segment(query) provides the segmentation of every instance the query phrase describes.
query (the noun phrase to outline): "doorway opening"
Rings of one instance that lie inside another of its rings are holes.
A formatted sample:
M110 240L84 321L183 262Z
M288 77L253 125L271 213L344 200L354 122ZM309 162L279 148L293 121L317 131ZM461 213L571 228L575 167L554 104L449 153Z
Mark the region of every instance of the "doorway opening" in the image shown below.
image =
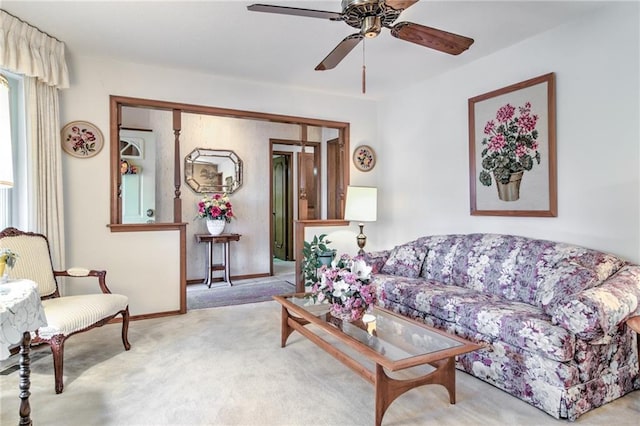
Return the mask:
M272 210L272 249L274 262L279 259L278 266L283 262L294 261L293 240L293 169L292 164L293 152L273 151L272 158L272 187L271 191L273 212ZM274 276L276 272L275 262L273 270Z

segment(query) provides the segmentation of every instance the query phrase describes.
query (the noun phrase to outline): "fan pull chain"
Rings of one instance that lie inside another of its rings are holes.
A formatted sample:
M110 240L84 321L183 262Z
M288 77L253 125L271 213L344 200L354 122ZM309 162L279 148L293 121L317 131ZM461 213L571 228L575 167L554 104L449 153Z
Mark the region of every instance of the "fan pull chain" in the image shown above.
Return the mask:
M366 67L365 62L366 64L365 53L365 39L364 38L363 43L363 56L362 75L362 93L366 95Z

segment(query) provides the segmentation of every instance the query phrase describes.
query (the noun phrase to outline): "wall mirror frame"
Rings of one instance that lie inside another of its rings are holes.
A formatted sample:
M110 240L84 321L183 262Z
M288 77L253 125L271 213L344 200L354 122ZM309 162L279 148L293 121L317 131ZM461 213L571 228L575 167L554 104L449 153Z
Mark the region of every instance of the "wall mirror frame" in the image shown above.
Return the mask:
M223 108L113 95L109 96L110 124L110 220L109 227L112 232L179 231L180 257L180 309L179 313L186 313L187 260L186 255L187 226L182 217L182 202L183 174L181 169L185 153L181 152L181 144L182 118L183 114L196 114L288 124L300 126L302 146L307 142L307 127L318 127L336 130L338 143L337 182L335 183L336 203L332 219L341 218L344 211L345 194L349 181L349 137L350 123L344 122ZM172 122L173 142L166 143L173 152L170 159L163 166L173 171L173 185L167 188L161 188L162 193L169 193L173 200L172 222L163 221L150 223L122 223L122 183L120 145L120 130L122 126L122 108L140 108L168 112ZM306 195L303 190L299 200L303 204L306 200ZM269 211L273 209L272 200L269 200ZM273 239L273 226L270 226L271 240ZM233 145L228 148L233 151ZM267 139L264 143L270 143Z
M242 186L243 178L243 163L239 156L232 150L225 150L202 148L196 148L185 157L184 166L185 183L189 186L197 193L223 192L223 193L232 194Z

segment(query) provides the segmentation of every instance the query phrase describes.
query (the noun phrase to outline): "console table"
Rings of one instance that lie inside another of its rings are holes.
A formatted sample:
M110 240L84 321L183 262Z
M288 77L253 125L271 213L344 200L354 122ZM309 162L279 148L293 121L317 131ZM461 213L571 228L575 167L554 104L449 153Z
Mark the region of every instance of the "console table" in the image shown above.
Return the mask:
M230 242L239 240L241 236L240 234L222 234L218 235L202 234L196 234L195 236L197 243L207 243L206 247L207 251L206 256L205 279L205 283L210 288L213 281L212 274L215 271L224 271L224 275L223 279L229 286L233 285L230 277ZM214 264L213 249L214 244L223 244L223 256L222 263Z
M31 337L30 332L47 325L46 316L37 289L37 284L29 280L16 280L0 285L0 359L9 358L11 346L20 342L20 368L19 372L20 380L19 384L21 404L19 409L20 419L19 425L32 425L30 415L31 411L29 402L30 390L30 361L29 357Z

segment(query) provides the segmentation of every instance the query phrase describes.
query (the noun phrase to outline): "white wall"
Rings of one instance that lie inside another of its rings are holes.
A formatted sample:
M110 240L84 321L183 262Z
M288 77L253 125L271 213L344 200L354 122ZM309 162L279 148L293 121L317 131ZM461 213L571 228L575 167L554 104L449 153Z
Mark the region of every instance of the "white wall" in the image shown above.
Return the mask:
M69 56L73 87L61 92L62 124L74 120L87 120L97 125L109 139L108 95L112 94L351 122L351 148L367 143L377 151L378 163L370 173L359 172L351 165L351 184L379 186L378 222L366 225L367 249L388 248L422 235L437 233L500 232L570 242L615 253L636 262L640 261L640 188L638 170L640 164L638 3L614 4L584 18L528 40L452 72L398 92L377 104L364 98L339 97L222 78L180 70L88 57ZM558 218L471 217L469 213L469 187L467 98L549 72L555 72L557 92ZM177 309L177 232L112 234L106 226L109 221L109 146L92 159L78 159L63 155L68 264L108 269L108 282L114 291L130 295L133 315ZM131 259L131 252L141 257L140 263ZM347 229L358 233L355 223Z
M375 103L365 98L338 97L319 93L257 84L175 69L170 69L94 57L76 57L71 50L69 60L72 88L60 92L61 124L76 120L87 120L101 128L106 140L105 148L95 157L88 159L78 159L63 155L63 178L65 189L65 212L68 265L93 267L108 270L107 281L112 290L129 296L131 313L135 315L178 310L179 265L177 232L146 232L119 234L111 233L107 227L109 220L109 94L145 98L347 122L351 122L351 147L377 139L377 112ZM268 191L252 193L244 202L244 211L238 210L239 220L232 225L234 231L241 232L254 218L253 213L257 204L268 205ZM243 262L249 263L264 258L263 248L243 252ZM245 184L253 179L252 169L246 168L245 173ZM351 168L352 180L357 181L361 173ZM190 213L184 213L183 220L193 223ZM198 223L187 227L204 229L202 224ZM251 164L252 159L248 155L242 159ZM183 194L190 190L183 184ZM252 239L248 233L243 239ZM260 273L264 267L259 265Z
M379 222L368 226L369 247L389 248L422 235L445 233L489 232L514 234L573 243L614 253L636 262L640 261L639 109L639 5L634 2L609 5L576 21L525 41L454 71L394 94L379 104L380 141L377 145L380 173L386 179L379 181ZM556 73L558 196L558 218L481 217L470 215L467 99L518 82L549 72Z

